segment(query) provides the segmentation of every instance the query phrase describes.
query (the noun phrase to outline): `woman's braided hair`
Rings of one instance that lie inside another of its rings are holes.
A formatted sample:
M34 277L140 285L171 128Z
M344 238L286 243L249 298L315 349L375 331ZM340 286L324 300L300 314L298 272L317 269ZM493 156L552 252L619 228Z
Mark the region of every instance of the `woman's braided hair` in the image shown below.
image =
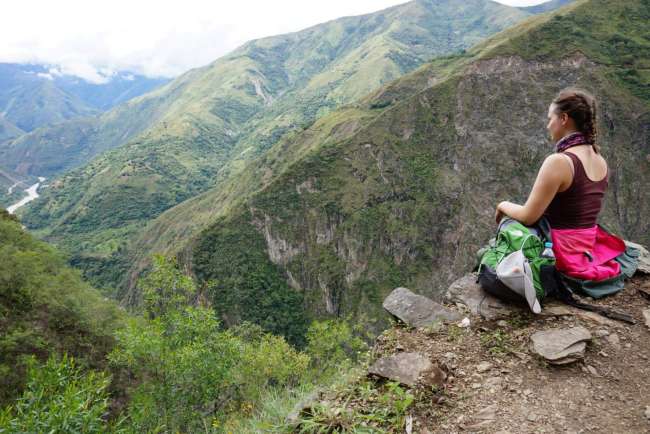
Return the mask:
M597 133L597 110L595 98L591 94L584 90L573 87L561 90L557 97L553 100L554 108L556 114L565 113L574 120L577 129L585 135L588 143L592 145L596 153L600 153L600 146L596 143Z

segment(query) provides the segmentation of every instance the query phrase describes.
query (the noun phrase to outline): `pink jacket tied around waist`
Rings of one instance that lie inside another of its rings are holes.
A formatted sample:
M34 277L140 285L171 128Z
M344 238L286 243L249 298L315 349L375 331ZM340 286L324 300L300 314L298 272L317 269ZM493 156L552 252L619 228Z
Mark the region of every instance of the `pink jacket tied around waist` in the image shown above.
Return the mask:
M619 275L621 271L620 264L613 259L626 251L626 247L623 240L603 230L597 223L594 227L571 229L551 229L551 237L553 244L553 251L556 258L556 268L561 272L571 277L586 280L599 281Z

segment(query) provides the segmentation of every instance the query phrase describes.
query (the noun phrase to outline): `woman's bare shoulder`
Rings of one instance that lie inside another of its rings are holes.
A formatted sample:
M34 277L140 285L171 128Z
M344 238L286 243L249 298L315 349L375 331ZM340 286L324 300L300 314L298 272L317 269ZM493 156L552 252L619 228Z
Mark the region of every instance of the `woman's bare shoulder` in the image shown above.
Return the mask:
M572 164L571 158L567 155L563 153L554 153L547 156L543 164L548 166L550 168L561 170L566 169L570 171Z

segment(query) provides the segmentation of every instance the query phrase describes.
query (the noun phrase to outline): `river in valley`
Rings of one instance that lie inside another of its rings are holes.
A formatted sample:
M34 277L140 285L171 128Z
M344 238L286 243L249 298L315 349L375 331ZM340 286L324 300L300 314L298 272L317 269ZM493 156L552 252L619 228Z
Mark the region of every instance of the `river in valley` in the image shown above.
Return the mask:
M28 188L23 191L27 191L27 196L23 198L18 202L8 207L7 210L11 215L19 208L23 206L31 201L35 199L39 196L37 191L39 186L46 178L42 177L38 177L39 182L32 185Z

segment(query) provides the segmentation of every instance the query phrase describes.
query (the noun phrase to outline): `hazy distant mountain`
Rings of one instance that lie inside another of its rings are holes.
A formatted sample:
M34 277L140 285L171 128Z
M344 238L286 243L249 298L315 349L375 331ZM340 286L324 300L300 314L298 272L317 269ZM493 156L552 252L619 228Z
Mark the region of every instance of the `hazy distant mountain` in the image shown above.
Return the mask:
M559 8L563 6L572 2L574 0L552 0L537 5L525 7L520 7L521 10L535 14L545 13Z
M5 121L22 131L28 132L40 127L65 121L76 117L93 115L110 108L129 99L147 92L170 80L168 79L154 79L123 72L117 74L105 83L99 84L91 83L75 76L65 75L56 72L56 68L35 64L22 64L0 63L0 112ZM0 141L4 140L0 134Z
M75 95L70 94L56 85L54 81L40 76L30 67L24 65L0 63L0 112L5 120L24 132L31 131L39 127L64 121L72 118L91 115L99 112ZM42 67L35 67L39 71L43 71Z

